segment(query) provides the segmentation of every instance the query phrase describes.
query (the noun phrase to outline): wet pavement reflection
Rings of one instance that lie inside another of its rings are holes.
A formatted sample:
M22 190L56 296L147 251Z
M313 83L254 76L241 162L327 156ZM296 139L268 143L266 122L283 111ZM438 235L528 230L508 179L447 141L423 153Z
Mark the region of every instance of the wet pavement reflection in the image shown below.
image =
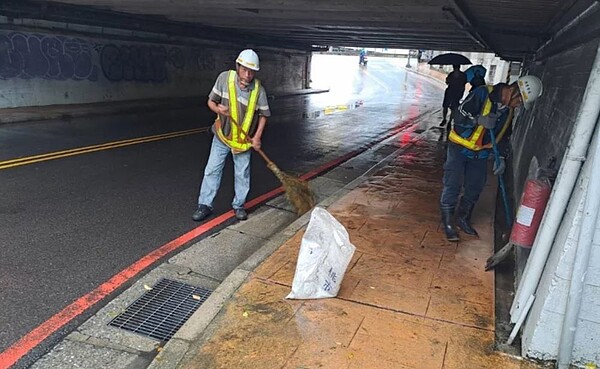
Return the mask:
M484 272L485 260L492 251L492 230L494 185L486 187L473 219L481 238L463 237L462 242L448 243L439 227L438 205L445 145L437 141L437 131L422 124L411 133L399 133L394 142L398 150L383 167L361 185L334 203L328 210L346 227L357 250L345 275L338 298L315 300L285 300L291 286L303 230L299 231L273 254L247 279L214 322L196 354L181 367L187 369L212 368L286 368L388 368L392 369L457 368L539 368L533 363L519 360L494 352L494 307L493 274Z
M170 109L4 125L0 125L0 161L143 137L186 131L194 133L128 146L108 149L0 170L0 182L8 195L0 205L0 223L5 226L0 236L3 254L0 281L11 281L2 284L4 304L0 324L5 329L0 335L0 351L4 350L65 307L159 247L198 227L191 219L212 136L206 131L215 118L203 98ZM398 146L406 147L422 127L419 122L437 121L443 90L427 79L404 70L405 59L371 58L367 68L359 67L355 57L315 55L313 59L312 82L314 88L331 88L329 93L275 99L270 101L273 114L263 136L263 149L282 170L294 174L304 174L363 148L369 147L376 141L398 132ZM281 185L256 154L252 161L252 184L249 199L257 198ZM215 203L215 216L229 211L233 192L232 164L228 162L225 167L222 184ZM27 310L27 319L22 319L23 309ZM50 295L53 299L39 299Z

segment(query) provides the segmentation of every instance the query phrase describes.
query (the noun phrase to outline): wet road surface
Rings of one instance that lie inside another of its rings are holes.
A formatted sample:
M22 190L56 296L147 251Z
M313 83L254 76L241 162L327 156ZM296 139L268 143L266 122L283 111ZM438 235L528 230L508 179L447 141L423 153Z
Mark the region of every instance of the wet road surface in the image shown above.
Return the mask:
M211 136L205 131L215 117L201 100L196 106L168 111L6 125L0 126L0 181L3 200L0 204L0 281L2 313L0 317L0 353L29 332L81 296L92 290L148 253L198 226L190 217L196 206L198 188L209 151ZM405 59L370 58L368 68L359 67L357 57L314 55L311 88L330 87L330 93L276 99L270 102L273 115L268 124L263 140L263 149L285 171L302 174L366 145L396 129L410 126L410 120L439 110L443 90L426 78L404 71ZM280 186L258 155L254 155L252 162L252 187L249 200ZM233 194L232 165L229 161L225 168L222 185L215 204L215 215L228 211ZM9 160L109 143L95 151L54 157L20 163ZM37 351L42 352L99 307L95 306L46 341ZM172 133L184 132L180 135L122 146L108 144L112 142Z

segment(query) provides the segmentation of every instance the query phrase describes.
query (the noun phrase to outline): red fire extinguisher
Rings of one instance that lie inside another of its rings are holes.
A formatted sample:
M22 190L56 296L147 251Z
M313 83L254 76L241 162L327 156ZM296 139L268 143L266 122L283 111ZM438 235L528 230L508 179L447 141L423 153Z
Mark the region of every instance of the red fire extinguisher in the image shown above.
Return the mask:
M526 182L524 191L521 198L521 202L517 213L516 220L513 225L510 238L510 242L515 245L527 248L531 248L534 242L551 190L550 182L546 179L531 179Z

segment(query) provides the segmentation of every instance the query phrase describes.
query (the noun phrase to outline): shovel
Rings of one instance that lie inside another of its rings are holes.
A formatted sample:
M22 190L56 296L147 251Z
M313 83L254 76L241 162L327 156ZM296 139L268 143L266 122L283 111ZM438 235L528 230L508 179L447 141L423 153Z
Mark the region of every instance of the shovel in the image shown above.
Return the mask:
M499 264L506 259L512 250L513 246L514 246L512 242L508 242L504 247L494 254L494 255L487 259L485 267L485 271L489 271L493 269Z
M513 247L513 243L508 242L503 248L487 259L485 270L488 271L492 269L506 258L510 253ZM504 182L502 174L498 174L498 180L504 207L505 213L505 218L507 226L510 227L511 223L511 218L509 204ZM496 142L495 135L492 128L489 131L491 137L492 143L495 159L496 165L499 165L499 153Z
M309 211L315 204L315 196L309 187L307 182L299 178L281 171L277 165L266 155L262 149L253 148L265 161L268 167L281 182L287 198L295 209L298 215L301 215ZM230 117L233 123L237 125L241 132L246 136L248 141L250 137L232 117Z

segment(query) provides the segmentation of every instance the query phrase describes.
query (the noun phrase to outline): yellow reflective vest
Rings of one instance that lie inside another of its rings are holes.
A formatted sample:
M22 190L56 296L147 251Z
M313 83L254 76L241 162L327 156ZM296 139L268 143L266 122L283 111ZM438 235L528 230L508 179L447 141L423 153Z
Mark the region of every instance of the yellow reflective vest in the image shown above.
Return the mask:
M469 136L465 137L459 134L455 130L455 124L450 133L448 139L452 142L473 151L479 151L492 148L492 143L483 144L483 140L485 135L486 130L483 126L476 124ZM496 143L499 143L502 139L512 121L514 109L510 109L507 117L500 131L496 136ZM484 105L482 108L481 115L486 116L491 112L493 104L489 97L489 93L493 91L493 86L487 86L488 90L488 96Z
M250 95L246 113L242 121L240 120L238 107L236 87L236 71L230 70L228 76L229 111L231 116L231 128L227 137L223 132L222 123L218 117L215 123L215 131L221 141L231 148L236 153L248 151L252 146L248 134L251 127L255 112L261 84L258 79L254 79L255 83L254 87Z

